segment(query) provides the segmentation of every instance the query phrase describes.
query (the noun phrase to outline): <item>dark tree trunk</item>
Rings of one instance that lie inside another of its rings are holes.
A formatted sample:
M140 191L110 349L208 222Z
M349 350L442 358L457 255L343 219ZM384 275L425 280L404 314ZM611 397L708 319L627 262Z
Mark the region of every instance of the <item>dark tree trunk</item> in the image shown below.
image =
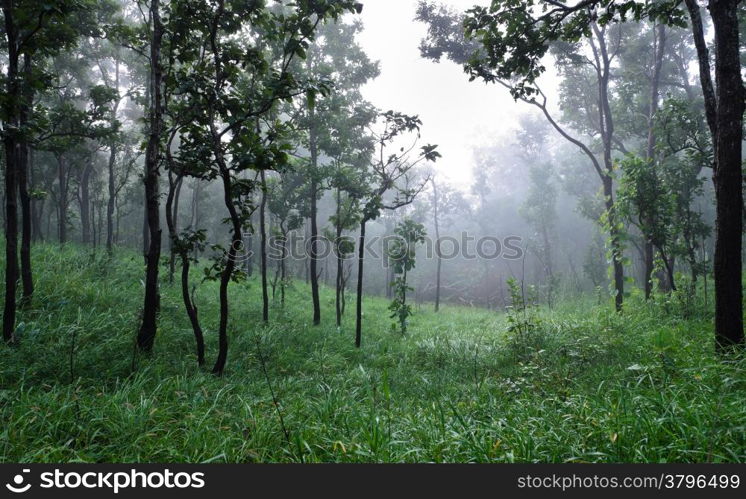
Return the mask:
M319 279L319 274L317 269L319 252L318 243L317 198L319 187L317 178L318 174L318 143L316 130L315 115L313 108L311 108L309 114L311 123L309 133L309 143L311 167L310 202L310 227L311 231L310 240L310 265L309 270L312 295L313 315L313 325L320 325L321 318L318 277Z
M44 240L44 235L42 229L42 223L44 207L44 199L37 200L31 199L31 223L32 241L36 242ZM36 185L36 178L35 171L33 167L34 163L34 150L30 148L29 151L29 167L28 171L29 183L29 187L33 190Z
M360 348L361 344L362 330L362 305L363 283L364 258L365 250L365 239L366 223L367 221L364 217L361 222L360 229L358 256L357 294L356 295L356 319L355 342L355 347Z
M108 194L106 220L107 220L107 240L106 244L109 255L113 252L114 240L114 215L116 204L115 168L117 153L117 148L115 143L113 140L110 145L110 154L108 164Z
M89 160L80 177L80 213L81 221L82 243L85 244L89 244L92 242L91 231L91 214L90 191L89 184L91 175L93 168L92 160Z
M108 176L108 189L107 212L106 218L107 222L107 251L111 256L115 242L114 229L114 214L116 206L116 183L115 170L117 155L117 144L116 139L112 139L109 145L110 151L107 170ZM120 78L120 74L119 53L115 59L115 71L114 86L118 93ZM118 99L112 111L111 122L115 122L120 99Z
M340 251L340 247L343 229L341 218L341 190L337 187L336 194L336 213L335 230L336 240L334 244L335 249L336 267L335 294L335 302L336 322L337 328L341 327L343 310L342 310L344 278L343 273L343 259Z
M174 179L173 167L168 172L169 187L165 207L165 213L167 225L169 233L169 275L168 277L169 283L173 283L175 271L176 247L178 240L177 214L175 201L178 190L183 178L182 174L178 174ZM168 151L167 154L170 158Z
M615 307L618 312L622 312L624 297L624 278L622 236L618 227L613 186L614 165L612 155L613 147L614 125L609 96L609 88L611 64L611 59L606 46L605 34L594 21L591 26L599 46L592 45L597 64L599 97L599 123L603 146L603 161L605 170L602 174L607 219L612 250L612 261L615 290Z
M146 271L145 290L142 323L138 336L138 345L141 350L147 352L152 350L157 328L157 315L159 307L158 277L161 248L161 235L159 207L159 154L162 129L162 81L163 77L160 59L161 46L163 31L160 14L160 0L152 0L150 5L153 27L150 51L151 70L150 79L151 94L150 109L150 127L145 159L145 188L147 223L149 239L149 245L146 260Z
M659 92L661 72L665 51L666 36L665 25L659 23L654 32L654 43L655 55L653 67L648 118L648 133L646 151L646 159L650 168L654 168L654 174L657 167L655 159L655 147L657 139L655 133L655 118L659 105ZM644 247L644 287L646 300L650 299L652 292L652 276L654 263L654 246L651 236L647 235ZM656 174L653 181L658 182Z
M624 274L621 235L616 225L616 211L613 199L613 189L611 177L604 180L604 192L606 199L606 209L610 227L610 233L612 252L612 258L613 274L615 290L615 307L617 312L621 312L623 308L624 292Z
M266 218L267 189L265 172L261 170L261 179L262 197L260 207L260 233L261 273L262 295L262 318L264 322L269 322L269 299L267 285L267 241Z
M743 186L742 179L742 154L744 99L744 90L741 75L739 40L738 0L711 0L709 7L715 32L716 62L715 66L717 103L714 178L717 208L716 231L717 235L714 259L716 302L715 321L717 346L722 349L744 343L742 287Z
M20 146L17 134L7 131L3 135L5 154L5 213L6 247L5 296L3 319L3 337L6 342L12 342L15 338L16 296L17 282L19 277L18 248L17 177L19 156L18 151ZM3 110L7 120L6 125L17 128L19 124L18 105L20 94L20 87L18 79L18 34L14 19L13 4L10 0L3 0L3 9L8 53L6 87L7 96L3 101Z
M199 321L198 314L198 310L191 297L189 291L189 282L190 260L187 250L182 250L181 253L182 268L181 281L182 295L186 311L192 327L195 338L198 363L201 367L205 362L205 355L204 336Z
M221 176L224 192L224 202L228 210L233 230L231 244L226 257L225 267L221 275L219 292L220 302L219 337L219 352L212 373L221 376L224 370L227 361L228 345L228 336L227 331L229 311L228 292L228 286L234 273L237 253L242 243L242 230L240 217L233 202L231 178L230 172L225 166L221 164Z
M288 251L287 244L288 235L286 230L283 230L282 253L282 257L280 263L280 278L281 306L285 306L286 291L287 269L287 265Z
M433 205L435 237L435 251L437 264L436 271L435 312L437 313L440 309L441 281L442 262L441 249L439 217L439 200L437 186L434 177L431 181L433 186Z
M61 245L67 242L67 218L68 186L67 177L68 177L66 161L63 155L58 155L57 159L58 163L58 184L59 188L58 211L58 240Z
M649 300L652 294L653 288L654 255L654 246L650 240L646 240L643 248L644 280L644 291L646 300Z
M18 179L22 218L20 260L20 269L23 288L22 304L27 306L31 304L33 293L33 280L31 260L32 219L31 200L28 187L29 170L32 166L30 162L30 148L27 138L22 136L19 146ZM20 124L22 128L26 127L29 120L32 107L34 94L32 85L25 84L23 91L23 101L20 114ZM32 68L30 55L24 54L24 75L30 81Z

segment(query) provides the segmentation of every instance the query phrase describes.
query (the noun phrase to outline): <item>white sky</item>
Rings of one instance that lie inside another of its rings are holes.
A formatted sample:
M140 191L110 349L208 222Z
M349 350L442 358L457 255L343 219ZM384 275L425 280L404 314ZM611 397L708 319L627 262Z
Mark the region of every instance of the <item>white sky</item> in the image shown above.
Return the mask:
M423 122L422 143L436 143L443 156L435 167L438 173L461 188L466 188L471 184L473 161L472 150L474 146L513 140L510 131L517 124L518 116L530 110L525 104L515 103L506 90L495 85L487 85L478 81L470 82L460 66L444 60L438 64L421 58L418 47L426 31L425 24L414 22L417 0L365 0L362 18L365 28L359 39L371 59L381 61L381 76L363 89L364 97L383 110L391 109L410 114L418 114ZM444 0L461 11L477 4L488 4L488 0Z

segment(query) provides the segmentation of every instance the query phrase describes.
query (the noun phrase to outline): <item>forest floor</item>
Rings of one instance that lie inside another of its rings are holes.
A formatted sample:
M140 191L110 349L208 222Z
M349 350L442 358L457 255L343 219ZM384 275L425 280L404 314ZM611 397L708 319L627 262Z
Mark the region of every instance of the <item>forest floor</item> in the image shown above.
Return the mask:
M120 251L114 259L72 246L40 245L35 248L36 296L32 307L19 313L17 346L0 348L0 461L45 462L746 462L746 362L743 357L718 358L714 352L711 314L700 301L688 305L682 297L660 297L648 304L633 294L621 316L605 305L579 301L512 316L473 308L445 307L436 315L429 304L416 308L406 337L392 330L385 299L366 298L362 349L355 349L352 305L340 331L333 323L333 290L322 288L323 326L311 327L309 293L304 283L293 283L284 309L273 303L270 325L260 324L260 290L257 279L231 285L230 353L225 375L220 379L197 367L193 338L177 285L163 284L160 329L151 356L133 356L142 291L142 259L134 252ZM216 356L217 284L200 284L196 297L207 338L208 368Z

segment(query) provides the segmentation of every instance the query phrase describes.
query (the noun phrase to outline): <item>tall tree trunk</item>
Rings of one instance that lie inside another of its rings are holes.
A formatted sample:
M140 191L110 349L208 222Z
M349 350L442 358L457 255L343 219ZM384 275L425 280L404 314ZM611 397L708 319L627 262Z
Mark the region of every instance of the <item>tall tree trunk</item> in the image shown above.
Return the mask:
M106 221L107 219L107 252L111 255L113 251L114 242L114 213L116 206L116 185L115 168L117 156L117 141L114 137L109 144L110 153L108 164L108 189L107 212ZM119 51L115 58L115 68L114 87L119 95L120 73ZM111 122L114 123L117 116L118 107L122 98L118 98L112 110L111 118Z
M356 297L356 319L355 342L355 347L360 348L361 344L362 330L362 305L363 283L364 258L365 250L365 241L366 223L367 221L364 217L361 222L360 229L358 256L357 294Z
M66 161L63 154L57 156L58 168L58 183L59 189L58 208L58 240L61 245L67 242L67 223L68 183L67 179L68 175Z
M269 322L269 299L267 285L267 242L266 219L267 189L265 173L263 169L260 174L261 179L262 197L260 207L260 235L261 239L260 243L261 263L262 303L262 318L264 322Z
M337 328L341 327L342 319L342 301L343 285L344 281L343 277L343 259L340 251L340 247L343 228L341 218L341 191L338 187L336 190L336 211L335 230L336 240L334 244L335 249L336 265L335 296L335 302L336 322Z
M87 244L91 243L92 239L91 234L91 213L90 192L89 185L91 173L93 169L93 164L92 159L89 159L80 177L80 213L81 221L82 243Z
M147 352L152 350L157 328L157 315L159 307L158 277L161 246L161 232L159 216L159 167L160 145L162 130L162 82L163 76L160 58L163 29L160 14L160 0L151 0L152 34L150 53L151 66L150 71L150 127L145 159L145 187L147 222L149 237L149 246L146 260L146 269L145 292L141 327L137 339L140 350Z
M6 342L13 342L15 337L16 297L17 283L19 276L18 251L18 230L17 195L18 186L17 182L19 141L16 133L6 128L3 138L5 153L5 212L6 246L5 296L3 318L3 337ZM18 79L18 33L15 23L13 2L9 0L4 0L2 6L5 22L5 32L8 52L6 86L7 97L3 101L3 110L7 121L5 126L17 129L19 125L18 106L20 94L20 87Z
M30 148L27 137L23 134L19 142L18 180L22 219L20 258L20 268L23 291L21 304L27 305L31 304L33 293L33 279L31 261L32 215L28 182L29 172L32 166L30 162ZM33 98L34 94L33 87L29 84L25 84L23 91L23 101L20 112L20 125L23 130L28 123L33 105ZM24 54L24 75L30 82L32 69L30 54Z
M110 152L108 164L108 194L106 218L107 224L107 238L106 245L108 253L112 255L114 243L114 215L116 204L116 193L115 168L117 153L117 147L113 139L110 144Z
M594 21L591 25L598 45L592 44L593 52L597 62L598 87L599 95L599 123L603 146L603 161L605 170L602 175L607 220L611 242L615 293L615 307L618 312L622 312L624 297L624 276L622 236L619 229L614 198L613 182L614 174L614 165L612 157L614 129L614 125L609 96L609 84L611 76L611 58L607 50L605 33Z
M742 262L743 209L742 154L744 99L745 93L742 80L739 47L739 25L738 12L739 0L711 0L709 6L715 33L716 59L715 67L717 107L716 124L714 181L717 206L716 231L717 235L714 259L716 299L715 321L717 346L721 349L744 343L743 318Z
M281 280L280 284L281 300L281 307L285 305L286 292L287 272L287 264L288 252L287 241L288 237L287 230L283 229L282 252L282 257L280 263L280 276Z
M319 289L319 285L318 281L319 275L317 270L319 249L318 248L317 197L319 187L317 183L318 167L318 150L313 113L312 111L311 116L312 123L309 136L311 163L310 209L310 227L311 231L310 242L310 266L309 270L312 295L313 315L313 325L319 325L321 320Z
M35 242L42 241L44 237L42 229L42 223L45 200L43 199L31 199L31 207L32 241ZM34 163L34 151L31 147L29 150L29 170L28 168L29 185L30 189L34 189L36 185L36 178L35 171L33 167Z
M228 210L233 230L231 244L228 251L224 268L221 275L219 292L220 304L219 333L219 352L212 373L221 376L224 370L227 361L228 345L228 336L227 331L229 312L228 289L235 267L237 252L242 243L242 230L240 217L233 202L231 177L230 172L225 166L221 164L221 176L224 193L224 202Z
M440 242L439 209L439 200L437 186L435 179L433 177L431 180L433 187L433 202L434 224L436 240L435 242L436 266L436 278L435 313L439 312L440 306L441 282L442 260Z
M648 119L648 133L645 159L649 167L653 169L654 176L653 178L656 183L658 182L656 173L657 165L655 159L655 149L657 138L655 132L655 117L658 111L659 105L659 93L661 73L665 51L666 33L664 24L660 24L655 27L654 34L654 56L649 108ZM652 281L654 244L649 234L645 241L644 250L645 281L644 285L646 301L650 299L652 292Z

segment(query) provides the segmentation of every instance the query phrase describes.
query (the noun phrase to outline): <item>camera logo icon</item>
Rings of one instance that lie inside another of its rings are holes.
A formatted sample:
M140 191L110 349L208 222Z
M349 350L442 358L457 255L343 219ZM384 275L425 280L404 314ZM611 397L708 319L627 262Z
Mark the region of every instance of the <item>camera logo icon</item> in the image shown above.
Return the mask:
M22 472L23 474L16 474L13 478L12 483L7 483L6 486L7 489L14 493L23 493L27 491L32 487L30 483L23 485L25 480L24 475L22 475L30 472L30 469L23 469Z

